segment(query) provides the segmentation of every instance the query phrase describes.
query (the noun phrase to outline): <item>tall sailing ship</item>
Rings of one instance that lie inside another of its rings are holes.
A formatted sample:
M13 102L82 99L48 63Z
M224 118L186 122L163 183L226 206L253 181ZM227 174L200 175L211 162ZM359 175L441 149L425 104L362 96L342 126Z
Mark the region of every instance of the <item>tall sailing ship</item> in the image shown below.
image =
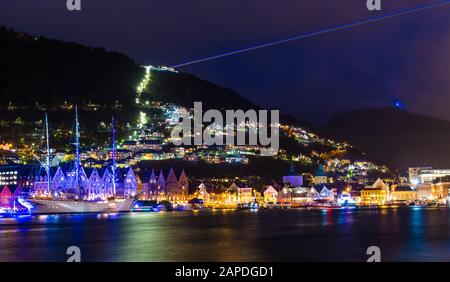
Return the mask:
M75 160L72 167L64 173L59 166L57 171L52 175L50 160L49 129L48 117L45 113L45 129L46 151L45 162L41 162L41 166L44 170L46 174L45 181L42 181L43 187L40 189L34 189L26 203L32 214L71 213L119 212L130 211L136 196L136 189L126 187L125 183L119 183L117 175L114 118L112 118L111 129L112 129L111 164L103 169L103 176L100 181L99 173L95 171L97 178L90 183L85 171L80 162L80 130L77 107L75 107L75 128L74 141L71 145L75 146ZM131 182L129 179L123 182Z

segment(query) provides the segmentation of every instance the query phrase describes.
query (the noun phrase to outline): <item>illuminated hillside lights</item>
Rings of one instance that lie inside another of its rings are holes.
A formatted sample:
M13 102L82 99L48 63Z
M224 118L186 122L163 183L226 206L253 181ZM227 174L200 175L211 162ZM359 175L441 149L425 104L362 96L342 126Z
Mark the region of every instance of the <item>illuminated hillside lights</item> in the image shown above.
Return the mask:
M194 131L194 145L205 145L209 146L218 145L223 145L234 146L237 138L237 145L259 145L263 147L260 153L263 156L273 156L278 154L279 146L279 111L272 109L270 118L271 122L269 126L268 121L268 111L264 110L259 110L259 114L254 110L249 110L245 112L241 110L226 110L226 126L224 126L224 118L221 111L211 109L203 113L201 102L194 102L193 130L190 114L185 114L181 115L181 121L176 124L171 133L172 142L175 146L188 145L192 145L192 140L191 135ZM204 123L208 124L203 131ZM248 144L246 141L246 135L248 135ZM268 132L270 127L270 137Z

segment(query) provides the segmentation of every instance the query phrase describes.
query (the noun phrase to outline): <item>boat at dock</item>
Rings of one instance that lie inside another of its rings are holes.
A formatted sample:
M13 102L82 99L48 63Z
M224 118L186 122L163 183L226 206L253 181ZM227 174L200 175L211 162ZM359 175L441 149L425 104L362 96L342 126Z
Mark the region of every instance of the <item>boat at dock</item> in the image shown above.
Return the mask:
M31 199L27 200L34 206L31 210L31 214L43 214L66 213L87 213L110 212L125 212L130 211L134 203L134 199L123 199L100 201L88 201L82 200L78 201L74 200L55 200L53 199L49 200Z
M237 209L240 210L255 210L259 209L259 204L257 202L253 202L251 203L241 203L237 205Z
M115 141L114 118L112 118L111 129L112 127L111 165L105 168L105 173L108 177L108 187L103 187L100 193L91 193L90 189L85 185L86 175L80 161L80 133L77 107L75 107L75 140L71 145L75 145L75 160L72 168L65 174L61 171L58 179L50 174L50 155L48 118L46 113L45 118L46 156L46 160L41 162L41 167L46 171L46 179L41 188L31 192L27 199L22 199L21 206L24 206L30 214L80 213L126 212L131 210L135 201L135 193L125 192L125 188L120 186L118 181L115 157L116 146ZM66 184L61 184L62 181L66 181ZM122 193L117 193L119 189Z
M161 209L160 205L155 201L141 200L137 200L132 204L131 211L134 212L159 212Z

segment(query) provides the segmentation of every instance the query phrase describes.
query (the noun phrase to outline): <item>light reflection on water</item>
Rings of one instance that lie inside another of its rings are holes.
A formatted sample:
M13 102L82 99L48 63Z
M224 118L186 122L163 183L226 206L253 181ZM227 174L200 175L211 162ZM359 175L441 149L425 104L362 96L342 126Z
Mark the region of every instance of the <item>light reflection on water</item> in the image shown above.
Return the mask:
M366 248L373 245L381 247L383 261L450 261L449 243L450 227L449 211L446 209L410 207L399 208L326 210L274 210L242 211L226 210L146 213L55 215L22 216L14 218L0 218L0 261L66 261L66 248L74 245L80 247L83 261L366 261Z

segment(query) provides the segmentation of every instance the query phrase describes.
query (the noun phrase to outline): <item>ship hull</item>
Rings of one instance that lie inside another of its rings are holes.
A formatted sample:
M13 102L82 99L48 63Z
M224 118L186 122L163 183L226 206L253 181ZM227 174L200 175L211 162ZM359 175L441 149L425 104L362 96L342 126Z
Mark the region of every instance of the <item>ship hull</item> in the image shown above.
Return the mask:
M120 200L99 202L77 201L44 200L30 199L32 200L28 200L34 207L31 211L32 214L47 214L70 213L92 213L115 212L126 212L130 211L133 203L135 199L126 199Z

